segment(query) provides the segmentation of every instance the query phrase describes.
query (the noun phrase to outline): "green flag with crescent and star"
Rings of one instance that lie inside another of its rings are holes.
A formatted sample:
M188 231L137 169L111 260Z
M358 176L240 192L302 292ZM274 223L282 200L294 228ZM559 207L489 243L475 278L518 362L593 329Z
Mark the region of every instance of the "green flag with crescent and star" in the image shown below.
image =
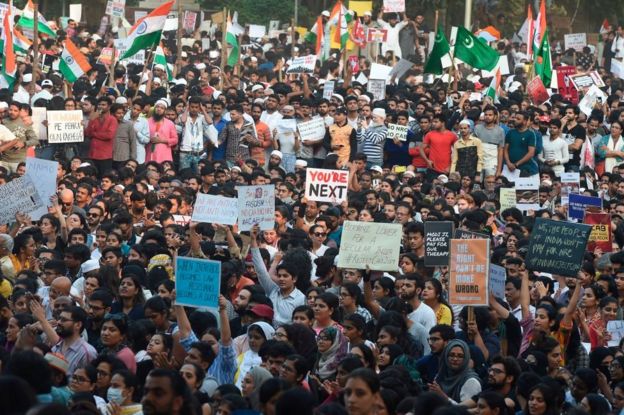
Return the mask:
M498 65L499 55L496 51L486 44L484 40L475 36L466 29L460 26L458 28L454 52L454 56L474 68L491 71Z
M540 77L545 87L549 87L551 83L552 77L552 69L553 71L552 63L550 45L548 39L548 30L546 30L542 39L540 47L535 54L535 61L534 65L535 69L535 73Z
M443 72L443 68L441 60L443 56L450 52L450 47L448 42L444 34L442 26L438 26L437 33L436 33L434 45L424 68L424 72L427 73L441 75Z

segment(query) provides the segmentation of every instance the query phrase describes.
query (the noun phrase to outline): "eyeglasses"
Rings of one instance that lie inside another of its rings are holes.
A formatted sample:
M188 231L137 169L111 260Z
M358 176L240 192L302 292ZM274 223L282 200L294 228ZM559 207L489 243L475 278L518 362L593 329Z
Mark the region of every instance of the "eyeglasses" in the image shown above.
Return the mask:
M95 218L99 217L99 214L97 213L93 213L89 212L87 215L88 217Z
M326 234L321 232L317 233L315 231L314 236L318 237L322 237L326 235Z
M105 309L107 307L93 305L89 304L88 307L93 310L96 311L100 311Z
M286 334L280 332L276 332L274 335L274 338L286 339L288 338Z
M499 374L501 374L506 373L502 370L497 368L492 368L492 367L488 369L488 372L491 372L498 375Z
M62 323L70 322L74 322L74 320L67 318L61 317L57 320Z
M71 376L70 380L71 382L80 383L88 382L90 380L86 378L81 376L73 375L75 376ZM99 372L98 373L99 375Z
M110 376L110 373L102 370L97 370L97 377L106 377Z

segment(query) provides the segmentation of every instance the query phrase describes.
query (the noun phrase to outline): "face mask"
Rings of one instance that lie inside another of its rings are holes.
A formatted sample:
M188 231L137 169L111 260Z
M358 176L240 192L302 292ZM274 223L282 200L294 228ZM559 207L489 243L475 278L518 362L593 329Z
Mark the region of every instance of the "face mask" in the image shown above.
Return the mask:
M110 387L107 392L107 398L108 402L112 402L116 403L120 405L123 403L124 399L122 395L122 390L119 388L114 388Z

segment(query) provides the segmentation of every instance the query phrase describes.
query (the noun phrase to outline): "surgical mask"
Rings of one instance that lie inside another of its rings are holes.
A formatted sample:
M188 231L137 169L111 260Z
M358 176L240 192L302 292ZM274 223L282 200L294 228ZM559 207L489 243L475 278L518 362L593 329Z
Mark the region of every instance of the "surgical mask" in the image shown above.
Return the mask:
M124 398L122 395L122 389L118 388L114 388L110 387L107 392L107 401L116 403L120 405L124 402Z

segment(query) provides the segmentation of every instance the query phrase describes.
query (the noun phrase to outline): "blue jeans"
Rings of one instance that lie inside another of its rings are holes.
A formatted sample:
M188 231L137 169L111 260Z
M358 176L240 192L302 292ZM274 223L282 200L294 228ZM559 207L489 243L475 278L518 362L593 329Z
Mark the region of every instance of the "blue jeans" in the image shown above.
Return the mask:
M195 174L198 172L198 163L200 159L200 155L195 153L187 152L180 152L179 165L180 170L188 168L191 168Z

